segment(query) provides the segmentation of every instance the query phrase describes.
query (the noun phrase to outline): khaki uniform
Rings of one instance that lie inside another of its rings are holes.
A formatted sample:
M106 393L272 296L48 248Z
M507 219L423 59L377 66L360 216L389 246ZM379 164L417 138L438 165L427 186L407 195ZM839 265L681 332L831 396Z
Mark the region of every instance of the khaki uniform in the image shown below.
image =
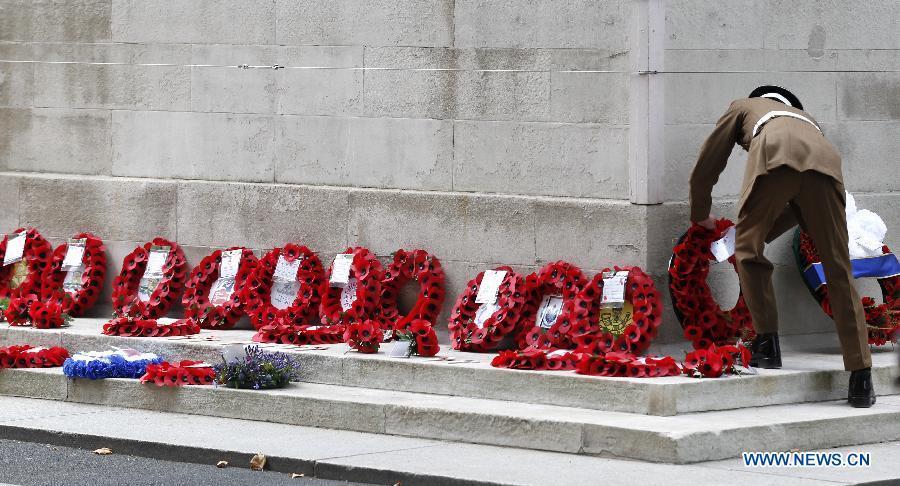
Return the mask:
M691 221L702 221L710 215L712 189L726 165L734 144L739 144L749 153L739 205L735 252L741 288L758 333L770 333L778 331L778 318L772 279L773 266L763 254L765 244L799 223L810 234L820 254L828 286L830 300L847 371L871 367L871 360L864 311L852 281L845 210L845 199L840 156L814 124L815 120L807 113L768 98L748 98L734 101L704 144L690 179ZM774 117L758 127L759 120L776 111L795 113L811 121L785 116Z

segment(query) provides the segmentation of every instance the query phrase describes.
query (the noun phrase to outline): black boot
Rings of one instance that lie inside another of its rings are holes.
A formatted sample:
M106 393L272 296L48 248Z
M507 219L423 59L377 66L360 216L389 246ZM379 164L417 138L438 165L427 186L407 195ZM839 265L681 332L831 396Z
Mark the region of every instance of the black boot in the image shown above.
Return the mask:
M768 369L778 369L782 367L781 354L779 341L777 333L770 333L768 334L758 334L750 344L751 358L750 366Z
M858 408L870 408L876 401L871 375L871 368L852 371L850 376L848 394L848 401L851 406Z

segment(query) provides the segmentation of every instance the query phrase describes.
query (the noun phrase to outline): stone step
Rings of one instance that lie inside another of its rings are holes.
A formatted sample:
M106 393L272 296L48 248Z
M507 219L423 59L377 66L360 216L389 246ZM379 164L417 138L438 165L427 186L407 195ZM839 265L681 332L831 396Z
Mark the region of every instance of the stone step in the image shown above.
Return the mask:
M0 394L24 397L271 422L296 425L579 454L611 456L657 462L688 463L735 457L747 450L806 450L900 439L900 396L883 396L873 409L853 409L843 401L808 403L705 412L663 417L566 407L299 382L281 390L250 391L204 386L161 388L126 379L92 380L68 380L58 368L45 370L11 369L0 372Z
M386 352L392 344L388 343L379 354L365 355L350 351L345 345L314 347L267 345L270 349L296 354L302 363L305 382L322 384L517 402L641 414L667 416L685 413L804 402L835 400L846 394L847 373L839 369L840 357L826 348L812 352L795 350L786 353L783 370L759 370L759 375L700 380L686 377L644 378L613 378L582 376L573 372L529 371L498 369L490 366L491 354L456 352L444 346L437 358L390 358ZM189 338L126 338L100 335L103 319L75 319L73 326L58 330L41 330L4 326L0 330L0 344L63 345L72 352L106 349L112 346L131 347L173 359L202 359L212 363L219 362L222 345L250 342L252 332L247 330L205 331ZM876 392L885 395L899 392L892 386L895 360L892 352L880 352L873 355ZM671 348L661 349L678 357L683 356L683 350Z
M858 484L863 481L890 481L899 478L895 459L900 443L876 444L827 452L870 452L872 457L871 468L746 468L739 459L676 465L501 447L440 441L231 419L12 397L0 397L0 438L78 448L88 451L107 446L116 454L209 465L225 459L232 467L245 468L254 454L261 453L267 456L267 469L283 473L301 473L309 477L391 485L401 483L405 486L447 486L492 485L541 486L553 484L582 485L628 486L638 484L677 486L738 483L745 486Z

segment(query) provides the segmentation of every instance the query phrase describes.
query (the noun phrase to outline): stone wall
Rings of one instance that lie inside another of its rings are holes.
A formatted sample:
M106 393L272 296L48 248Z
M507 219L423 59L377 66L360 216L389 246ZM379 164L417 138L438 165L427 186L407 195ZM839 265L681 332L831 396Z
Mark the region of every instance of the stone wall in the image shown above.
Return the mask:
M809 1L791 9L776 1L538 0L0 0L0 230L31 224L58 242L78 230L91 230L106 239L115 266L138 243L159 235L179 240L194 264L212 248L241 244L262 251L288 241L302 241L328 259L350 244L366 245L384 257L398 248L425 247L445 261L451 298L478 271L503 262L529 272L554 259L567 258L593 273L614 263L642 265L661 280L673 239L684 229L686 177L700 144L729 100L744 95L762 81L782 83L797 91L845 154L849 188L898 228L897 179L886 168L897 144L899 78L896 72L900 63L900 45L891 22L900 12L893 1L852 4L853 15L836 15L850 3ZM804 292L782 244L776 249L780 287L801 304L785 301L788 318L804 317L793 331L826 329L829 325ZM634 87L644 38L663 58L663 92L649 94ZM737 153L717 192L725 215L739 185L742 159ZM654 117L636 117L635 105L648 101L651 112L663 112L660 141L640 138ZM663 144L665 159L643 160L634 143ZM679 326L668 316L663 339L678 340ZM647 202L635 194L656 183L662 190ZM652 167L650 181L631 176L640 164ZM723 295L737 280L721 271Z

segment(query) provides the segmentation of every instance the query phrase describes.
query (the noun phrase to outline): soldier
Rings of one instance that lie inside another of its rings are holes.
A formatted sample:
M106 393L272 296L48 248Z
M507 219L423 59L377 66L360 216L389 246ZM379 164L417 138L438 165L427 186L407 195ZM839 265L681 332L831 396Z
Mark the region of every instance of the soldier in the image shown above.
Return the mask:
M762 86L752 91L748 98L735 100L721 118L703 146L690 179L691 220L707 228L713 228L715 219L711 214L711 192L736 142L749 153L740 200L736 231L735 254L741 287L757 334L750 347L752 354L751 365L763 368L781 368L781 356L778 334L778 319L772 279L773 266L763 255L765 244L799 223L812 238L820 255L827 282L834 319L842 350L845 369L851 371L847 401L854 407L870 407L876 402L871 377L871 362L864 311L852 281L845 210L845 198L840 155L824 136L816 121L804 111L799 99L788 90L775 86Z

